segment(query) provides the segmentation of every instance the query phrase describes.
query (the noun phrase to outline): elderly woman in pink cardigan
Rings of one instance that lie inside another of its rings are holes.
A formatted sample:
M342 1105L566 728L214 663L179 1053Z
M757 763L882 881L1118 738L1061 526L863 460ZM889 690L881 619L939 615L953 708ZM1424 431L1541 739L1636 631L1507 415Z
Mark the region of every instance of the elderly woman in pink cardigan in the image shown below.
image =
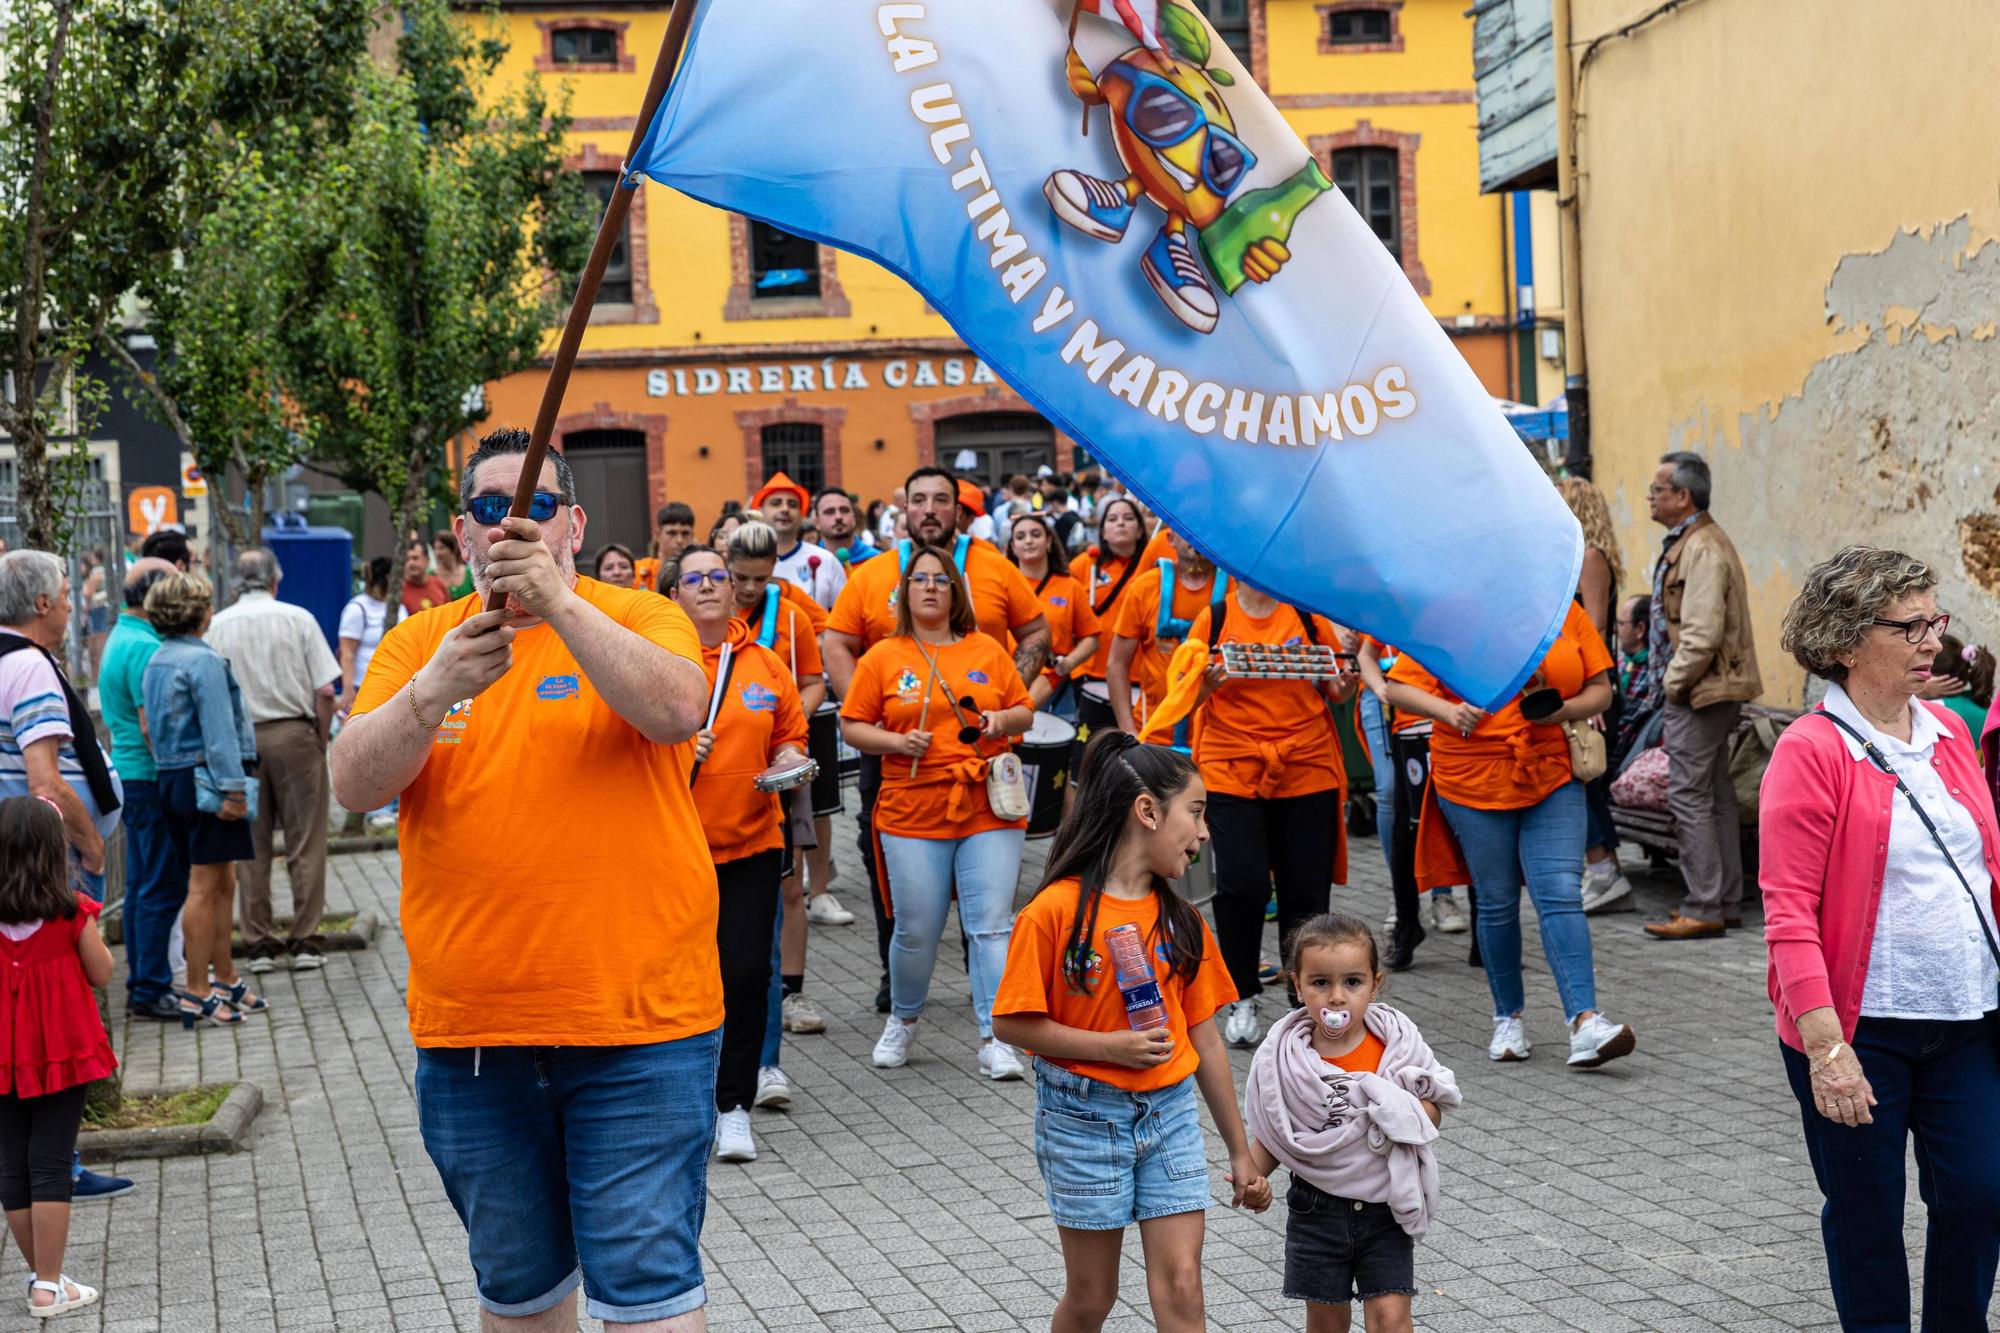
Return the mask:
M1911 1300L1903 1236L1906 1142L1914 1138L1920 1192L1929 1212L1923 1300L1925 1330L1985 1329L2000 1248L2000 930L1995 923L2000 864L1994 803L1965 724L1942 705L1917 700L1949 618L1937 611L1934 571L1903 553L1857 545L1812 568L1784 620L1782 644L1807 670L1830 681L1824 705L1783 732L1762 783L1759 809L1769 982L1788 1079L1802 1107L1806 1147L1825 1201L1821 1224L1833 1294L1844 1330L1909 1330Z

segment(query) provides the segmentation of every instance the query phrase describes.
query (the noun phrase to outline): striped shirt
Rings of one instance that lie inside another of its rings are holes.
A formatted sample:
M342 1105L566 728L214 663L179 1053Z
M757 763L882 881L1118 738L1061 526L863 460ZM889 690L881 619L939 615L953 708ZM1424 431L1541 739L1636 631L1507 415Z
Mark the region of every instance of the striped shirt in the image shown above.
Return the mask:
M67 702L54 666L41 653L25 647L0 658L0 796L26 795L30 791L23 748L51 737L60 739L58 773L76 792L100 824L107 823L91 797L86 776L77 758Z

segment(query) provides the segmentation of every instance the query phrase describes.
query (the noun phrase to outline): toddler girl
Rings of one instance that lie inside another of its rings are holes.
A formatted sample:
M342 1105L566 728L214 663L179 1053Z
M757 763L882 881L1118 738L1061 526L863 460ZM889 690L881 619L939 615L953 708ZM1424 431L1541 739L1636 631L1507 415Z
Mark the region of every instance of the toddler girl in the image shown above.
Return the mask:
M115 964L94 923L101 905L73 889L63 822L54 803L35 796L0 800L0 979L0 1026L10 1053L0 1064L0 1210L35 1275L29 1289L29 1315L43 1319L97 1302L100 1292L61 1273L70 1219L71 1167L89 1082L109 1075L117 1065L91 989L108 982Z
M1307 920L1290 937L1287 967L1301 1004L1273 1027L1253 1058L1244 1096L1254 1169L1266 1175L1281 1163L1290 1169L1284 1295L1307 1302L1307 1333L1346 1333L1354 1298L1362 1300L1368 1333L1404 1333L1411 1328L1414 1238L1423 1234L1438 1203L1438 1177L1432 1150L1442 1110L1461 1102L1452 1073L1438 1063L1413 1022L1398 1010L1376 1002L1384 980L1373 935L1365 924L1348 916L1327 913Z
M1140 1225L1154 1325L1165 1333L1188 1333L1205 1328L1200 1261L1210 1186L1195 1090L1198 1086L1230 1154L1234 1204L1262 1211L1271 1201L1268 1183L1252 1165L1224 1045L1211 1016L1236 997L1214 938L1199 913L1167 883L1182 876L1206 839L1206 791L1189 757L1107 728L1088 743L1078 775L1079 796L1052 846L1045 883L1016 920L992 1019L999 1040L1034 1050L1037 1088L1036 1155L1065 1257L1066 1289L1052 1321L1052 1333L1092 1333L1101 1328L1117 1296L1119 1258L1126 1226ZM1135 925L1157 984L1134 993L1140 1011L1163 1009L1163 1025L1134 1031L1115 971L1109 931Z

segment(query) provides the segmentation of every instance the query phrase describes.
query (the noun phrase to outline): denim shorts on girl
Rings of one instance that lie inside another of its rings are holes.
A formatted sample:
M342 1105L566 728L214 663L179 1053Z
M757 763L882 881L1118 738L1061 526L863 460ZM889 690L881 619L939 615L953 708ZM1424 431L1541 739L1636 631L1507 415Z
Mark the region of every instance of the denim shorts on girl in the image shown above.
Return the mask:
M1129 1092L1037 1059L1035 1063L1037 1094L1035 1150L1052 1218L1059 1227L1083 1230L1115 1230L1154 1217L1204 1210L1210 1202L1208 1167L1192 1075L1171 1087L1143 1093Z
M1286 1298L1340 1306L1386 1294L1415 1295L1413 1255L1414 1240L1395 1219L1387 1203L1355 1201L1329 1194L1294 1174L1288 1192L1283 1293Z

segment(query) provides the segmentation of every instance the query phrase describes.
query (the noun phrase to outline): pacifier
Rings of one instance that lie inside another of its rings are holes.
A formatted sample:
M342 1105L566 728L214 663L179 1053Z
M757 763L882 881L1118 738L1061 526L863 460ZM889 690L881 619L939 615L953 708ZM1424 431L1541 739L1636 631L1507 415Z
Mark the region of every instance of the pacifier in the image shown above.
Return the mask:
M1351 1022L1352 1016L1348 1011L1322 1007L1319 1012L1320 1020L1328 1032L1335 1036L1342 1035Z

